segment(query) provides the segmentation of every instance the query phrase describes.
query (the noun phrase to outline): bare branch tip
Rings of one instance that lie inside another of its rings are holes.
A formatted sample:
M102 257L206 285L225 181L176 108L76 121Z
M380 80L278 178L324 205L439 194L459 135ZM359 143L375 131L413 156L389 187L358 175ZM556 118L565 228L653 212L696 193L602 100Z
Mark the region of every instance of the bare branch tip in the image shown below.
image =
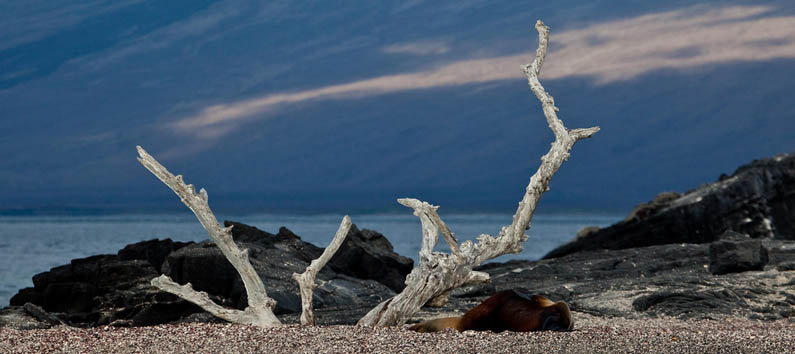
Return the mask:
M595 134L600 131L600 127L596 126L598 127L596 127L577 129L572 130L570 133L575 139L584 139L592 137Z
M167 277L167 276L163 274L162 274L158 277L156 277L150 280L150 284L154 286L158 286L156 285L165 279L162 278Z
M139 157L138 156L139 161L143 161L143 159L150 158L152 158L150 154L148 154L148 152L140 146L136 146L136 147Z
M536 21L535 27L539 32L544 31L548 31L549 29L548 25L547 27L540 19Z
M420 201L414 198L401 198L397 199L398 203L407 207L413 208L413 204L418 203L420 203Z

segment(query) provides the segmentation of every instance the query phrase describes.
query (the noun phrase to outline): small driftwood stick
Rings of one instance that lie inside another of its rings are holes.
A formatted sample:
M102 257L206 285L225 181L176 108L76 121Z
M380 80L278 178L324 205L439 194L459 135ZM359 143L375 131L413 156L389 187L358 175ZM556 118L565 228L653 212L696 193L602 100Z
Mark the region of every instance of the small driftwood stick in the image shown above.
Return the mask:
M302 303L302 313L300 319L302 325L315 325L315 319L313 309L313 293L316 286L315 280L318 272L322 269L338 250L343 243L347 236L351 226L351 221L348 215L344 216L338 229L332 241L318 259L313 260L303 274L294 273L293 277L299 285Z

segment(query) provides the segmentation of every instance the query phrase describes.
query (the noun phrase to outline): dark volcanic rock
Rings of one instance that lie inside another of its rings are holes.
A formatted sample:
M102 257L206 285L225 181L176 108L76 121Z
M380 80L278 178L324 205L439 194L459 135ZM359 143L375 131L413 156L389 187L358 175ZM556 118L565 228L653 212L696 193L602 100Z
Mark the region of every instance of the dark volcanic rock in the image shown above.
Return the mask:
M47 312L42 308L34 304L30 303L25 303L22 307L26 312L40 321L46 323L50 325L55 325L64 324L64 322L55 316Z
M203 291L228 297L232 295L239 277L235 269L215 245L209 241L205 241L181 249L169 255L163 264L162 272L176 282L182 284L191 283L196 290ZM236 308L240 293L237 293L238 299L234 299L234 305Z
M672 316L683 316L705 314L718 314L731 315L737 308L747 308L748 305L744 299L729 289L724 289L720 290L688 291L675 291L665 290L638 297L632 303L633 308L638 311L645 312L650 312Z
M795 317L795 247L793 225L795 218L795 155L786 155L756 162L738 169L734 176L722 176L721 181L683 195L664 193L651 202L638 206L625 221L604 229L591 227L581 230L573 241L558 248L539 261L515 261L482 265L477 270L488 272L497 291L524 287L533 293L568 302L572 310L602 316L638 317L663 315L684 318L712 318L743 317L751 319L772 320ZM450 303L439 309L426 308L414 320L428 317L429 312L463 312L484 300L485 295L472 298L452 298Z
M175 242L169 239L162 240L150 240L128 245L118 252L118 256L120 260L147 260L157 271L161 271L161 267L167 256L172 252L188 245L193 244L193 242Z
M346 239L338 251L330 261L329 265L334 271L358 278L375 280L385 285L396 292L402 291L405 287L405 278L413 268L413 259L401 256L394 252L391 244L384 235L372 230L360 230L353 224Z
M324 250L302 240L289 230L283 227L274 235L246 225L227 221L224 226L232 226L233 237L240 246L249 250L250 261L265 284L269 296L276 300L277 304L274 313L279 314L300 312L301 305L298 287L291 274L303 272L312 260L318 257ZM241 309L247 305L247 298L241 278L213 242L206 241L179 250L169 255L163 266L163 272L179 283L191 283L196 290L204 291L222 298L224 305ZM359 273L349 268L357 265L351 264L346 267L339 266L333 257L317 276L321 284L316 290L313 301L316 308L366 302L374 304L391 296L395 293L377 281L359 277ZM349 237L337 253L347 250L363 257L357 266L364 266L370 254L386 253L392 251L391 245L382 235L372 232L384 239L365 250L356 241L362 238L361 233L353 225ZM387 269L393 265L383 262L378 264L386 269L379 270L385 274L394 274L399 271ZM402 257L392 252L391 257Z
M777 270L782 271L795 271L795 261L792 261L784 263L778 265L777 268Z
M157 254L163 249L175 249L185 245L168 240L151 240L127 246L124 250L125 256L109 255L102 255L73 260L70 264L57 267L33 277L34 287L20 290L10 301L10 306L24 306L37 305L60 320L74 325L117 324L127 321L131 323L155 323L146 317L145 313L156 314L149 308L155 305L158 309L156 316L160 318L169 317L172 321L187 313L201 311L198 307L184 302L169 294L160 293L149 285L149 281L160 274L153 264L157 264Z
M163 272L179 284L191 283L196 290L218 296L222 300L221 305L242 309L247 306L247 300L243 283L235 269L216 246L211 241L205 241L182 249L169 255L163 266ZM302 272L308 264L302 260L293 258L291 254L275 248L270 248L254 243L245 243L239 242L239 247L249 249L250 261L264 282L269 296L278 302L274 312L278 314L290 312L300 311L300 298L298 294L298 288L290 276L295 272Z
M771 238L795 240L795 154L788 154L756 161L738 168L732 176L722 176L719 181L684 194L664 193L651 202L638 206L626 220L606 228L589 232L549 252L544 258L553 258L585 250L608 249L622 249L655 245L681 243L708 243L714 241L728 229L747 234L754 238Z
M556 258L537 261L516 261L487 264L477 269L490 274L497 291L524 287L533 293L568 302L572 310L602 316L638 317L664 315L685 318L712 318L739 317L768 320L795 318L795 272L787 269L795 257L795 241L759 240L769 253L769 263L763 270L714 275L708 270L710 253L708 244L675 244L616 250L583 251ZM486 297L479 297L467 302L454 302L437 311L446 312L467 310Z
M767 251L760 240L754 240L745 235L732 232L726 232L732 237L722 237L723 239L714 242L710 245L709 250L710 257L709 270L712 274L724 274L754 270L762 270L768 261Z
M354 223L340 248L327 265L334 272L361 279L368 279L377 281L385 285L394 291L399 292L405 287L405 278L413 268L413 260L395 253L391 244L385 236L375 231L365 229L360 231ZM240 242L248 242L278 248L291 254L307 263L319 257L324 249L302 241L299 237L283 226L275 236L253 227L234 222L226 221L224 226L234 226L232 230L233 238Z
M199 307L150 286L151 279L163 273L182 284L190 282L195 289L207 292L214 301L228 307L244 308L247 304L246 293L239 275L215 244L208 241L197 243L151 240L126 246L116 255L103 255L74 260L70 263L34 276L34 287L20 290L11 300L12 310L7 311L5 319L22 327L47 326L45 322L30 320L30 314L25 315L23 306L33 309L42 308L36 315L51 322L57 320L73 325L84 326L111 324L117 326L142 326L177 321L202 311ZM277 301L276 314L300 312L301 308L298 287L291 274L303 272L311 260L323 253L321 249L305 242L284 227L275 236L242 224L234 224L233 236L240 247L248 249L251 263L264 282L269 296ZM392 290L377 281L361 279L336 272L332 267L326 266L318 275L318 284L313 301L316 308L333 307L371 307L395 294ZM403 258L393 253L388 241L380 234L370 231L360 231L354 227L350 236L351 242L347 249L354 255L339 262L338 267L354 275L360 274L350 268L360 266L379 266L388 268L395 264L402 265ZM368 274L385 274L395 278L404 270L382 269ZM362 257L363 261L356 263L349 258L357 256ZM380 264L373 261L378 256L383 257ZM372 242L363 247L362 242Z

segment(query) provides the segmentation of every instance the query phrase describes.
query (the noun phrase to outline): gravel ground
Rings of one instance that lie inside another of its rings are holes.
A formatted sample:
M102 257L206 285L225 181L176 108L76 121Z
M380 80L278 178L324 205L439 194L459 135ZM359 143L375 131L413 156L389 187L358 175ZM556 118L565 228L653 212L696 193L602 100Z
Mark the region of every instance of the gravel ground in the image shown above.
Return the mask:
M368 328L352 326L317 326L303 327L295 325L266 329L230 324L192 323L132 328L103 327L84 329L61 326L45 330L20 330L0 328L0 353L242 353L256 352L267 353L533 353L537 352L608 353L795 353L795 321L760 322L742 319L685 321L668 318L634 320L619 318L602 318L577 313L575 330L571 332L494 333L488 332L463 332L448 331L432 334L419 334L403 328Z

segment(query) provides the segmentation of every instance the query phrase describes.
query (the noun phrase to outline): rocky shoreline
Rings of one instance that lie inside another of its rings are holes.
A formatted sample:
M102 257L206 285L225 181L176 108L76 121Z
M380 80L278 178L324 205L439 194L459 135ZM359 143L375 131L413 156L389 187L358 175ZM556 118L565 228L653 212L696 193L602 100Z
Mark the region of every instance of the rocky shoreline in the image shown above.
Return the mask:
M667 193L636 208L626 220L605 229L586 229L568 244L562 246L541 260L486 264L478 269L491 275L491 283L457 289L443 307L424 307L410 322L468 310L498 290L522 287L555 300L568 301L576 317L604 319L676 321L731 320L768 323L788 323L791 330L795 314L795 153L754 162L738 169L733 175L684 194ZM96 328L103 326L120 327L204 323L223 324L194 305L151 287L148 280L160 274L167 274L180 283L191 282L196 289L206 291L221 305L240 308L247 302L239 277L211 242L181 243L168 240L151 240L127 246L115 255L102 255L77 260L33 277L34 287L21 290L0 313L0 329L39 329L68 326ZM404 276L412 269L411 259L395 254L387 239L378 232L353 228L345 245L320 274L321 284L315 292L316 317L319 325L352 325L371 308L401 289ZM277 313L284 323L298 323L300 308L297 287L289 275L302 269L323 250L307 243L284 227L274 235L240 223L226 222L233 226L234 240L250 251L252 264L263 279L269 295L278 301Z
M585 250L620 249L679 243L709 243L720 239L725 232L730 231L748 235L755 239L795 240L795 152L755 161L740 167L731 176L721 175L719 180L682 194L671 192L660 193L654 200L636 206L625 220L604 229L588 228L581 231L577 238L549 252L544 258L558 257Z
M146 241L128 245L114 255L100 255L74 260L69 264L33 276L34 287L22 289L10 299L10 307L0 311L0 324L24 328L40 328L61 323L79 327L112 326L142 326L162 324L178 321L216 321L198 307L150 285L150 280L164 273L179 283L191 283L196 290L207 292L214 301L227 307L243 309L247 304L245 289L235 270L213 242L183 243L167 239ZM372 230L361 230L352 225L348 236L338 252L317 276L320 284L314 291L315 308L340 308L373 305L392 296L401 289L405 277L413 268L413 260L394 253L387 238ZM324 250L302 240L288 229L282 227L276 235L240 223L226 222L226 226L233 226L233 239L249 251L250 261L264 282L269 296L278 302L274 311L277 315L301 313L301 306L298 288L291 274L301 272ZM30 317L25 324L15 324L15 319Z

